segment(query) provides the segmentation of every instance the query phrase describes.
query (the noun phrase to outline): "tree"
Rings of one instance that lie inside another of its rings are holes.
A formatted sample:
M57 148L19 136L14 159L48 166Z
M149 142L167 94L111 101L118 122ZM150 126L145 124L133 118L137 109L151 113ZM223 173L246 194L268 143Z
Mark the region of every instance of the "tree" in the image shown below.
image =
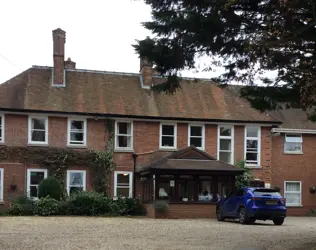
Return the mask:
M245 166L245 161L239 161L237 164L238 167L242 170L243 170L243 174L236 177L236 182L235 184L237 188L241 188L245 187L250 186L250 184L252 180L251 169L246 167Z
M153 33L153 37L138 41L134 46L135 50L141 57L145 57L155 66L155 70L166 77L166 81L154 87L154 90L162 91L173 94L179 87L180 75L180 70L196 68L195 59L200 56L206 56L209 60L209 65L202 70L211 70L220 65L226 69L225 73L214 79L224 86L232 82L241 82L246 85L241 91L241 95L250 101L254 107L263 111L285 107L297 107L315 112L316 88L316 0L198 0L143 0L151 7L153 20L142 24ZM263 83L265 88L257 87L257 81ZM272 71L277 72L275 76L265 74ZM309 113L311 118L316 117Z

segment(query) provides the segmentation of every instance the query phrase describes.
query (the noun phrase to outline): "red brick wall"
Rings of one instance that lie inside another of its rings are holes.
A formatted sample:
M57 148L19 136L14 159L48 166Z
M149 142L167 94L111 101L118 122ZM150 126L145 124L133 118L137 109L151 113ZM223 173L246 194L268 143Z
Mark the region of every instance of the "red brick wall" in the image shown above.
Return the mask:
M311 209L316 209L316 194L311 194L309 191L309 187L316 184L316 170L315 166L316 160L316 136L304 134L303 137L303 154L294 155L284 153L284 145L285 137L283 133L279 136L273 136L272 151L273 149L272 158L273 167L272 170L272 182L273 186L279 185L281 189L281 194L284 195L284 181L302 181L302 203L303 207L291 208L289 206L288 211L289 215L305 215Z

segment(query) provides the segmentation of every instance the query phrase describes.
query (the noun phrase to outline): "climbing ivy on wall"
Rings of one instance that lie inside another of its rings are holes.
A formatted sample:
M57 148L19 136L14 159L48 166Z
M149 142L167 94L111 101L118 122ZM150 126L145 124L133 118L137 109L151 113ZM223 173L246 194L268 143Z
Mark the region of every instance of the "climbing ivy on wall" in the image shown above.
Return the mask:
M57 178L64 187L65 187L66 172L69 166L75 165L78 166L83 166L89 168L94 177L93 184L95 191L107 193L108 189L110 173L114 170L115 164L113 160L114 144L114 135L113 131L114 125L114 121L110 120L105 120L105 131L108 136L104 150L79 150L66 148L46 147L14 147L0 146L0 161L20 162L27 164L38 164L48 169L49 174Z

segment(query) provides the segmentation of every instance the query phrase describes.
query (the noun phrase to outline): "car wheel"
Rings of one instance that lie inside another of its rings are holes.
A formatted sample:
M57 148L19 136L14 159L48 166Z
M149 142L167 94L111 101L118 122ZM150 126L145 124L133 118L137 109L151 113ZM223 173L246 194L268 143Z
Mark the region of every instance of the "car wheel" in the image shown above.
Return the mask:
M248 220L249 221L247 217L246 209L244 208L240 208L239 213L239 222L242 224L248 224Z
M273 219L274 224L277 225L282 225L284 222L284 218L275 218L277 219Z
M224 221L225 219L223 211L223 208L221 207L217 207L216 212L216 217L218 221Z

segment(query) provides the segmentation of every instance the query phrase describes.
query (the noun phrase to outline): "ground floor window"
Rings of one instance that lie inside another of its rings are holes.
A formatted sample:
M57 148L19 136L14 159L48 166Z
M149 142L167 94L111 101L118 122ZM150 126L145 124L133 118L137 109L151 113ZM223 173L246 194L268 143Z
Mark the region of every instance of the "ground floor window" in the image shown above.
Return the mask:
M38 198L38 186L40 182L46 178L47 178L47 169L28 169L27 172L27 196L31 198Z
M84 170L67 170L67 190L68 194L71 194L75 192L81 191L85 191L86 189L86 171Z
M286 201L286 205L293 206L297 206L301 205L301 182L299 181L286 181L285 183L284 194Z
M115 172L114 173L114 197L132 197L132 181L133 175L132 177L132 172L122 171L117 171Z
M4 172L3 168L0 168L0 201L4 200L3 199L4 187Z

